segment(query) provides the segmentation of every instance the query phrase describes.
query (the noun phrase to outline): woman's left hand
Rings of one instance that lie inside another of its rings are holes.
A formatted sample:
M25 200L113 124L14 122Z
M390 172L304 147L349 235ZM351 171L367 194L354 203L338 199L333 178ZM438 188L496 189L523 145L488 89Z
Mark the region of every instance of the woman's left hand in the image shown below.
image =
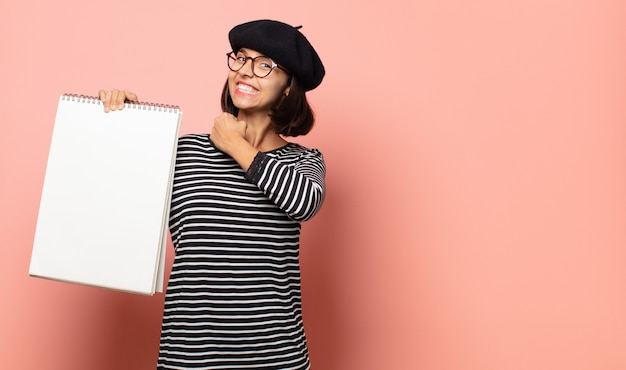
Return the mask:
M243 170L247 171L258 151L247 141L245 137L247 126L246 121L238 121L235 116L229 113L223 113L215 119L213 127L210 136L211 140L216 147L230 156L237 161Z
M211 133L211 140L218 149L231 155L237 146L242 144L243 142L248 143L245 139L246 127L246 121L237 121L236 117L232 114L224 112L215 118L213 127Z

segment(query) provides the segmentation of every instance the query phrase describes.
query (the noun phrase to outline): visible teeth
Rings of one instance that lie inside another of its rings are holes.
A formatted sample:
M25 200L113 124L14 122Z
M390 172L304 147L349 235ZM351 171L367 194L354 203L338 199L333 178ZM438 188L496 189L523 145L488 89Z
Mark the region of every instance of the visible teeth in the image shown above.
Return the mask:
M237 87L238 90L245 93L255 93L258 91L252 87L248 85L238 84Z

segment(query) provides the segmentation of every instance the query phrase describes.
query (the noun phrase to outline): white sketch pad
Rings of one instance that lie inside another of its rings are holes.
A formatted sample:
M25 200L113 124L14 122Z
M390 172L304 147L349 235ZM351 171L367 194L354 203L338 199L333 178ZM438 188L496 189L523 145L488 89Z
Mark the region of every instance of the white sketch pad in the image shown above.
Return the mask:
M163 291L164 269L170 199L178 134L182 113L177 107L149 104L126 104L124 110L105 113L102 104L97 98L63 94L59 100L43 188L29 272L33 276L148 295Z

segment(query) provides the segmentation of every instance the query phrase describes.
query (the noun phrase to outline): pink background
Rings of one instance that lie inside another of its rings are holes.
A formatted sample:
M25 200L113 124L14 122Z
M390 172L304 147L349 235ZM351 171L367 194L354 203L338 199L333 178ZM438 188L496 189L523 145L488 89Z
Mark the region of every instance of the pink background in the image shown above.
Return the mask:
M57 99L61 93L95 94L99 88L130 88L143 100L180 105L185 113L182 132L207 132L219 110L219 95L226 73L227 32L234 24L258 18L275 18L298 26L316 46L329 72L322 86L308 95L318 115L317 127L299 142L322 149L329 169L327 203L317 218L303 226L302 253L304 316L315 370L483 370L626 369L626 53L625 2L621 0L467 0L365 2L333 0L260 2L256 1L5 1L0 2L0 224L2 240L0 251L0 367L4 369L120 370L153 368L157 354L163 296L146 297L31 278L28 267Z

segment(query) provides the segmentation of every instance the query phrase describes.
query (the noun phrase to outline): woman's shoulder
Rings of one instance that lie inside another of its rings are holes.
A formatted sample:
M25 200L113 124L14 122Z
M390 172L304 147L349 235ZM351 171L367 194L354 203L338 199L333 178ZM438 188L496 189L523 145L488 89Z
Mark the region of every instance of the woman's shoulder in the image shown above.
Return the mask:
M308 153L319 152L319 150L315 148L313 148L307 147L301 144L293 142L288 142L287 144L273 151L276 151L274 152L296 153Z
M213 145L210 139L210 135L206 133L203 134L199 133L192 133L190 134L185 134L179 137L178 141L178 145L181 146L190 145L194 146L209 147Z
M185 150L199 150L204 151L209 149L214 146L210 140L209 134L186 134L178 137L178 151Z
M320 150L316 148L307 147L298 143L290 142L282 147L275 150L271 153L280 158L323 158L322 154Z
M201 142L205 143L210 141L209 138L209 134L192 133L190 134L185 134L179 137L179 143L182 142Z

